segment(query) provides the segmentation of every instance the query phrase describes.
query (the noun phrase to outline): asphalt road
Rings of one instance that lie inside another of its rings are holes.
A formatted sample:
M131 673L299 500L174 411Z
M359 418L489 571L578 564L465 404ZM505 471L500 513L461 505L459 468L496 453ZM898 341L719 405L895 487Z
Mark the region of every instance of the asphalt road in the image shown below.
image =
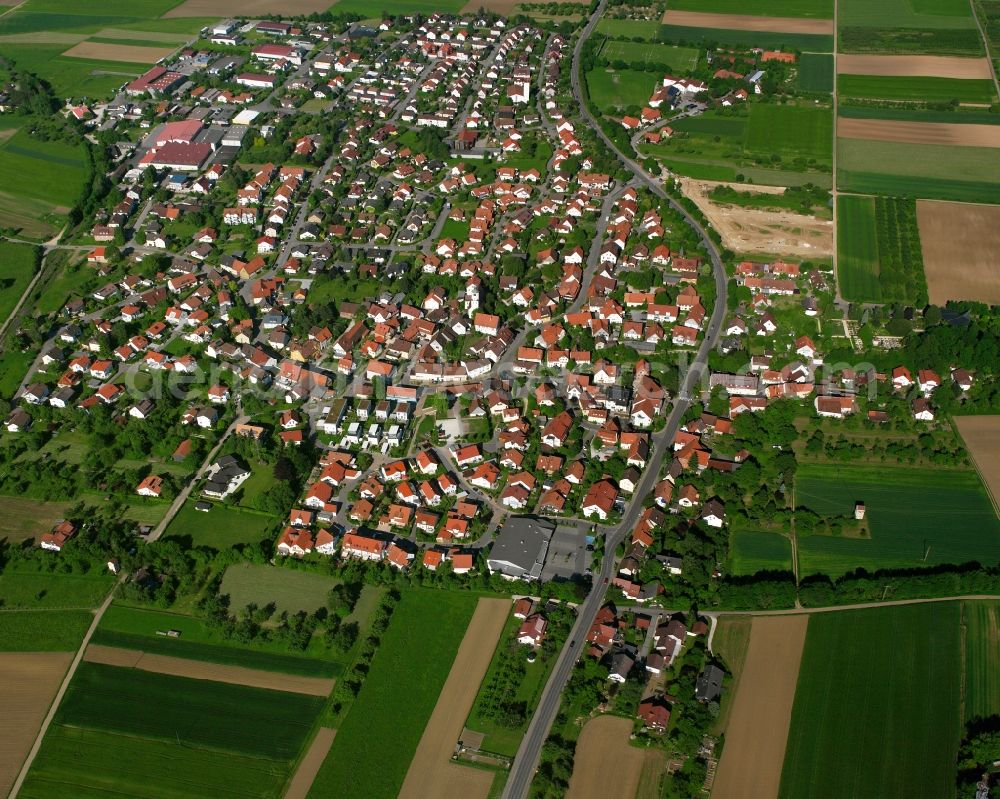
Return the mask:
M642 500L652 489L659 476L659 468L693 396L697 396L697 386L707 368L708 355L718 339L727 305L727 277L720 253L700 223L666 193L662 187L638 163L621 152L605 134L585 104L580 89L579 62L583 44L591 34L608 1L602 0L578 39L573 52L571 80L574 98L585 121L645 187L668 202L698 234L711 258L716 285L716 301L704 337L693 361L683 380L666 425L653 439L653 452L648 466L619 525L607 532L605 554L599 574L595 575L592 589L577 611L577 619L555 665L512 765L502 797L506 799L522 799L526 797L539 761L541 751L558 711L561 696L577 659L585 646L587 633L603 601L606 590L605 580L614 575L616 548L633 529L642 511Z

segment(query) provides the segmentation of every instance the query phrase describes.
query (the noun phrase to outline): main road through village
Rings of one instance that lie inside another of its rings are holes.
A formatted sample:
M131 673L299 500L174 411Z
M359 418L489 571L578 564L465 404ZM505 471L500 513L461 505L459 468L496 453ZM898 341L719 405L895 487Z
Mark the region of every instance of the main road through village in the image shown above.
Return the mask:
M719 251L700 223L675 201L667 196L661 184L651 176L635 161L624 154L605 134L585 103L580 87L580 59L582 48L605 9L608 0L601 0L578 39L573 53L571 77L573 97L585 121L601 138L605 144L634 175L637 180L671 205L699 235L711 258L716 287L716 297L713 312L703 340L693 361L684 375L667 424L653 439L653 453L648 467L619 525L607 531L605 543L605 553L600 572L594 575L591 591L577 609L577 619L544 688L538 705L513 762L502 799L522 799L526 797L539 761L541 751L558 711L561 696L577 659L584 648L587 633L604 598L607 583L615 568L617 547L634 527L642 510L642 499L651 491L658 476L660 463L696 393L706 367L708 355L718 338L727 304L727 278Z

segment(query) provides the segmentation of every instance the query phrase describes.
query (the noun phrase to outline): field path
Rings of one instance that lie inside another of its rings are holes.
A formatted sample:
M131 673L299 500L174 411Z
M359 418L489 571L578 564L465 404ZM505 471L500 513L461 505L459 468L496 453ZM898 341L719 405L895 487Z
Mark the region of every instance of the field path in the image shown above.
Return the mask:
M150 653L138 650L99 645L90 645L84 656L85 661L189 678L221 682L322 697L327 697L335 684L333 679L286 674L278 672L208 662Z
M808 625L808 616L800 615L782 619L754 617L746 660L740 674L739 687L732 706L726 734L726 741L712 793L713 799L776 799L779 789L800 663Z
M336 733L334 729L323 727L317 733L291 780L283 799L305 799L333 743Z
M511 609L510 600L497 598L480 598L435 707L422 736L400 792L400 799L447 799L458 796L468 799L486 799L494 778L494 772L451 763L451 757L486 672Z
M81 661L92 637L104 614L112 603L117 586L124 582L127 575L123 574L95 613L94 618L81 643L50 706L42 724L9 794L9 799L16 799L31 766L38 753L43 739L50 725L74 675Z

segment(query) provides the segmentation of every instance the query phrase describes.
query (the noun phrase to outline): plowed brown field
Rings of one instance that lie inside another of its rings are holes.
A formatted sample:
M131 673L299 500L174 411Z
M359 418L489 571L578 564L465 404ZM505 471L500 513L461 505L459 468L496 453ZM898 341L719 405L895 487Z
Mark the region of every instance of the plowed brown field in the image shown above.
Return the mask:
M879 76L923 76L968 79L991 79L992 75L988 61L984 58L969 58L922 55L853 55L839 54L836 60L838 74L874 75Z
M323 12L331 8L331 0L184 0L186 1L164 13L163 18L182 17L233 17L252 18L259 15L270 14L279 14L285 17L300 16ZM381 16L380 6L372 5L372 17ZM336 13L336 8L331 9Z
M141 46L83 41L65 51L62 56L145 64L151 64L173 53L178 48L170 46Z
M930 303L943 306L949 300L973 300L991 304L1000 304L1000 263L997 258L1000 247L1000 206L981 205L924 200L917 200L917 213L926 280Z
M959 416L953 417L955 423L970 452L981 475L996 505L1000 504L1000 415L988 416Z
M52 653L0 652L0 796L7 795L33 743L45 716L75 653Z
M924 122L843 118L839 118L837 124L838 136L846 138L921 144L942 144L983 147L1000 147L1000 126L980 124L930 123Z
M807 615L754 617L749 647L726 730L726 741L712 793L713 799L774 799L778 796L792 708L808 623Z
M629 740L633 727L632 720L616 716L602 715L589 721L585 724L578 740L574 761L574 767L567 794L567 799L606 799L610 797L635 797L645 759L646 750L629 745Z
M769 31L789 33L827 35L834 34L833 20L771 17L672 10L667 10L662 19L662 23L667 24L690 27L716 28L732 30Z

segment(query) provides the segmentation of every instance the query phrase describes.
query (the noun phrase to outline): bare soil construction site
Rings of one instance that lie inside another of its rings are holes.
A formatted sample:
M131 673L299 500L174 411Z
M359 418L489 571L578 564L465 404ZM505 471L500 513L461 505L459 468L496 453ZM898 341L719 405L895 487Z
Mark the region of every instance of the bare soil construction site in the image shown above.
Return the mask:
M984 58L971 58L923 55L884 55L840 54L836 58L837 74L846 74L907 77L920 76L966 79L993 79L988 60Z
M840 118L837 124L838 136L848 138L921 144L941 144L982 147L1000 147L1000 126L981 124L932 123L911 121Z
M830 35L834 33L834 24L832 20L775 17L668 10L661 19L663 24L691 27L711 28L805 34Z
M472 617L437 703L422 736L400 792L401 799L418 799L459 796L465 799L487 799L494 777L492 772L451 762L451 756L491 660L499 638L512 607L508 600L481 598Z
M334 681L330 679L293 675L248 668L218 664L147 653L141 651L91 644L83 655L86 661L177 676L214 681L323 697L328 696L333 687Z
M749 647L726 731L726 741L712 793L712 799L775 799L778 795L800 664L808 623L808 615L769 616L753 618Z
M1000 206L982 205L925 200L917 200L917 216L929 299L932 304L943 306L950 300L973 300L990 304L1000 303L1000 267L996 254L1000 249Z
M763 253L783 256L807 258L828 257L832 255L834 242L832 221L781 210L770 211L718 203L712 200L709 195L713 188L719 185L729 186L741 191L763 194L781 194L786 190L782 187L757 186L679 178L680 185L685 195L692 199L721 235L724 246L738 253Z

